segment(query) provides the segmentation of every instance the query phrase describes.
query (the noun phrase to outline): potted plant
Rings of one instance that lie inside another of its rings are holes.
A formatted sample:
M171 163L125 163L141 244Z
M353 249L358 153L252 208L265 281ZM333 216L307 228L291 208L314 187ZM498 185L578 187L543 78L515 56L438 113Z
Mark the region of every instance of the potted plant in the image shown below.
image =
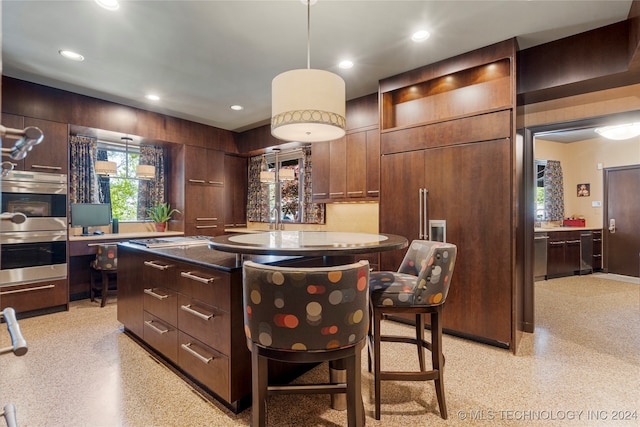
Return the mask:
M156 231L165 232L167 223L169 221L174 213L181 213L178 209L171 209L171 208L169 203L160 203L147 209L147 218L155 222Z

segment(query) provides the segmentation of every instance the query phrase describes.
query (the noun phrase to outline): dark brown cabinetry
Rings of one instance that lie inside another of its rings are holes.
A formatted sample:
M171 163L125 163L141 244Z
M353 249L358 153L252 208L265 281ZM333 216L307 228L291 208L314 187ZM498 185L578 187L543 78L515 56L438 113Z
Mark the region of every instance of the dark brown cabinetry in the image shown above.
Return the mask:
M34 283L14 285L6 285L0 287L0 310L8 307L12 307L18 312L22 312L59 307L63 309L67 309L69 300L68 283L66 279L52 280Z
M548 258L547 271L547 277L550 278L572 275L581 270L581 240L580 231L557 231L548 233L547 260Z
M118 303L118 319L128 331L134 334L193 380L214 394L232 409L239 410L240 400L250 393L250 354L247 348L243 328L241 271L227 272L190 263L145 251L139 251L120 244L119 250Z
M593 271L602 271L602 230L593 230L592 233L593 250L592 255L592 265Z
M246 158L229 155L224 155L224 162L225 181L224 192L225 209L224 220L224 228L235 227L246 227L246 212L248 179L248 166Z
M184 215L186 235L219 235L224 233L224 220L225 208L224 198L225 194L224 189L224 152L193 146L185 146L185 163L184 167L185 181L185 210Z
M20 170L57 173L67 174L68 168L68 125L64 123L60 123L52 121L19 116L10 114L2 114L2 124L6 127L21 129L28 127L37 127L43 132L44 138L42 142L31 150L25 159L18 161L13 161L15 169ZM12 147L16 140L3 137L2 146L8 148Z
M313 144L312 152L313 197L316 202L327 202L357 199L377 199L379 192L380 140L378 128L349 133L341 139Z

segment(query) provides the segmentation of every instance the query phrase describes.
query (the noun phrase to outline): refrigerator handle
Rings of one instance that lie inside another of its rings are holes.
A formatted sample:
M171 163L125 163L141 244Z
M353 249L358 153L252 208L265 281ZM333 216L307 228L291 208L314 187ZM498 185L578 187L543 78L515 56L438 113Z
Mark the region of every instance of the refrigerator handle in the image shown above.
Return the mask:
M423 225L424 229L424 235L423 239L425 240L429 240L429 236L428 217L428 191L425 187L425 189L423 189L424 193L423 203L424 203L423 207L424 215L424 221Z
M422 210L423 202L423 190L421 187L419 190L419 239L422 239L423 233L424 220L423 219L423 208Z

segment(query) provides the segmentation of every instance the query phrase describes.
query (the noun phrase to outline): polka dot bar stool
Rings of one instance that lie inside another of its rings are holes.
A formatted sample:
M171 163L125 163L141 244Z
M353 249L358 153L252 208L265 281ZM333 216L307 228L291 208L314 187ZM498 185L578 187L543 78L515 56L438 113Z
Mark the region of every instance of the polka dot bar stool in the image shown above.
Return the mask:
M441 321L442 307L445 302L449 288L456 258L457 248L452 244L420 240L413 240L397 272L371 272L370 285L371 327L369 331L369 372L373 361L374 368L375 418L380 420L381 388L381 380L408 381L434 380L441 417L447 419L443 379L444 357L442 353L442 328ZM420 371L411 372L401 371L381 371L381 341L413 344L417 346ZM415 338L402 336L381 335L381 321L385 315L415 314ZM431 334L431 343L424 339L425 314L430 314ZM425 370L424 348L430 350L432 355L432 369Z
M348 426L364 426L364 411L361 393L360 353L366 341L368 325L368 298L369 263L365 261L342 266L314 268L291 268L262 265L246 260L243 266L243 296L245 332L252 359L252 403L251 426L264 426L266 422L266 400L269 395L299 393L346 393ZM268 358L291 363L316 363L341 360L346 368L346 383L314 384L269 386L268 381Z
M95 299L95 294L96 290L101 290L101 307L105 306L109 289L109 285L110 279L114 279L114 283L117 276L117 244L103 244L98 246L98 251L95 260L91 261L91 276L90 299L93 303ZM101 276L101 285L99 288L95 282L95 276L97 275Z

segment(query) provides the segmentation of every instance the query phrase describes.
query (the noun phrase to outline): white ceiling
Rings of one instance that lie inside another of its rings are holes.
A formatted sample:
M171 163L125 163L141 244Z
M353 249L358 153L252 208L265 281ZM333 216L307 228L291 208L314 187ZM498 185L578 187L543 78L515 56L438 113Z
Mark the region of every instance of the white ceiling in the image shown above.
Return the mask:
M121 6L115 13L102 9L92 0L61 1L2 0L2 67L5 75L231 130L241 131L267 122L271 112L271 81L277 74L292 69L307 67L307 9L300 0L166 1L120 0ZM381 79L516 36L522 49L626 19L632 0L606 0L394 1L319 0L311 9L311 67L336 72L346 80L347 100L377 92L377 83ZM433 34L425 43L410 42L410 33L423 27ZM66 60L57 53L59 49L75 50L87 59L81 63ZM337 64L342 58L351 58L356 65L350 70L339 70ZM159 94L162 98L157 104L143 98L148 91ZM240 112L230 110L232 103L246 107Z

